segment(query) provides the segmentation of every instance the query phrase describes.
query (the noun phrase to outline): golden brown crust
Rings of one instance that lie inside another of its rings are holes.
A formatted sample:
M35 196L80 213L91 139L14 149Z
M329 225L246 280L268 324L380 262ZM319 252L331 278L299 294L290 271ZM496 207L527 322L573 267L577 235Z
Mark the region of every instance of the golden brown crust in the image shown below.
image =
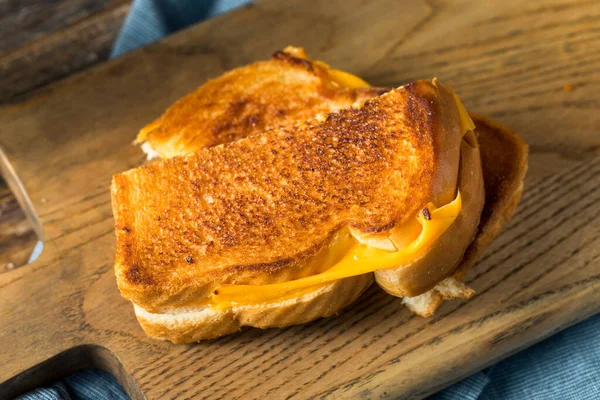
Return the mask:
M419 101L426 102L434 98L440 99L431 105L438 138L435 142L434 151L436 155L436 169L432 171L433 175L433 187L429 201L439 206L445 205L455 199L456 194L462 135L460 119L458 114L456 101L450 89L434 79L432 85L422 85L419 81L407 84L407 89L412 92Z
M327 114L350 106L356 102L362 102L388 90L368 87L352 89L344 88L330 80L326 66L305 59L306 55L302 49L292 48L275 52L271 60L258 62L232 70L215 79L208 81L194 92L184 97L171 106L163 115L140 131L136 141L144 142L163 159L198 151L204 148L230 142L267 129L280 126L289 128L297 121L308 119L319 114Z
M452 94L432 82L421 81L411 84L410 89L400 88L369 101L361 109L347 109L330 115L322 121L312 120L297 125L294 130L276 129L228 144L207 149L195 154L171 159L115 175L112 188L117 237L116 276L123 296L151 312L189 304L204 299L221 283L258 284L286 281L317 272L304 268L308 259L345 225L366 233L381 232L401 224L423 207L439 189L436 179L443 155L440 143L450 125L459 131L456 107L447 115L439 110Z
M323 317L334 315L353 302L373 283L372 274L366 274L333 282L318 288L306 295L283 303L261 304L249 306L237 309L215 310L197 310L193 313L173 314L150 314L136 306L136 315L142 327L148 336L158 339L171 341L175 343L188 343L220 337L240 330L242 326L251 326L265 329L275 327L280 328L305 323Z
M476 132L480 146L485 190L485 205L476 237L467 250L461 264L453 276L459 280L463 280L468 270L477 260L483 252L500 233L505 225L515 212L523 191L523 183L528 166L528 146L519 134L502 125L476 113L469 113L476 126Z

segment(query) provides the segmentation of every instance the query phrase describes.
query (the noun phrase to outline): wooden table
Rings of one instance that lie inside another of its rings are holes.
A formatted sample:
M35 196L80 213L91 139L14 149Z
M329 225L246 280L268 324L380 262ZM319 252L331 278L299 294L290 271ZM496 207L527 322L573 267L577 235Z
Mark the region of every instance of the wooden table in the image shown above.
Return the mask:
M331 2L265 0L193 27L156 44L62 81L25 103L0 110L0 144L6 151L33 201L48 240L42 258L28 266L0 275L0 354L9 361L0 364L0 397L11 395L83 366L101 366L115 374L133 397L164 398L420 398L600 311L600 102L597 94L600 88L600 3L587 1L521 1L485 2L384 0ZM446 303L433 319L412 317L397 300L373 288L339 316L284 330L249 330L217 340L193 345L174 345L148 339L137 325L130 304L120 298L112 271L114 237L108 185L112 174L143 163L143 154L130 143L137 130L177 99L209 77L267 55L288 44L306 46L310 54L382 86L395 86L414 79L436 76L455 87L469 109L488 115L520 132L530 145L530 168L522 203L515 217L469 275L468 282L478 292L471 301Z

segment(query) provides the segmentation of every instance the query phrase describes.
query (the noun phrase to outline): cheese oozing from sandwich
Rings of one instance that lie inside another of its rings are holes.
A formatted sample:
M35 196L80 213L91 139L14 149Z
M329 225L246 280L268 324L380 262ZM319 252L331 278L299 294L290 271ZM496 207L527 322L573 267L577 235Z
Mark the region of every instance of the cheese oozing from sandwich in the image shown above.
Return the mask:
M359 243L354 244L343 256L340 261L322 273L286 282L262 285L247 285L225 284L218 287L213 294L210 304L215 308L221 309L230 307L264 303L275 300L284 300L302 295L318 286L345 278L373 272L378 270L393 268L409 264L420 257L450 226L458 216L462 207L460 191L454 201L439 208L430 203L411 221L391 231L390 239L399 250L389 251ZM400 241L409 243L400 247Z

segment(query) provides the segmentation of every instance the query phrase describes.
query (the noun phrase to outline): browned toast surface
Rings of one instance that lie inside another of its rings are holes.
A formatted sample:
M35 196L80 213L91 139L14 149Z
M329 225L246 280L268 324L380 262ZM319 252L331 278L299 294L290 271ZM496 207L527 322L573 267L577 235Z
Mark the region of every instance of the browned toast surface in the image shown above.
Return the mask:
M327 66L294 56L289 50L275 52L271 60L258 62L232 70L215 79L208 81L194 92L184 97L171 106L161 117L140 131L137 140L148 144L162 159L198 151L203 148L233 141L276 126L291 127L296 121L308 119L318 114L327 114L373 97L386 90L374 88L344 88L330 78ZM303 49L293 49L296 55L305 56Z
M476 127L476 132L480 147L482 167L485 187L485 205L483 210L477 235L467 250L463 261L457 272L456 277L463 279L466 272L477 260L483 252L499 234L504 226L513 215L523 192L523 183L528 165L528 146L520 136L506 127L476 113L470 113Z
M305 121L290 129L275 129L227 144L206 149L196 153L151 164L114 176L112 190L117 239L115 268L119 286L124 296L150 311L159 311L167 307L184 306L207 297L220 283L261 284L289 280L319 272L324 265L305 263L328 243L343 226L349 226L366 233L388 230L404 222L424 206L439 188L440 168L445 162L441 144L450 136L460 138L459 116L451 93L435 83L418 81L368 101L362 108L342 110L325 118Z

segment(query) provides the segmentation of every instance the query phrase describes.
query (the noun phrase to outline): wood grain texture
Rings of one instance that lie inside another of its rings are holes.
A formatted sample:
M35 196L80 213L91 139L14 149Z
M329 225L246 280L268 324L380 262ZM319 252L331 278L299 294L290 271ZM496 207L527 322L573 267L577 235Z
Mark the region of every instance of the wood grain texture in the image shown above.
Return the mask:
M0 54L7 53L16 48L26 45L47 35L55 33L70 25L76 24L86 18L92 17L97 13L125 2L124 0L66 0L58 1L48 0L44 1L36 0L0 0L0 30L3 35L0 44Z
M48 1L18 0L0 0L0 104L17 102L38 93L43 86L104 60L108 58L110 50L130 5L130 0L113 0L109 1L87 0Z
M106 60L123 19L129 8L130 0L113 0L109 1L91 0L44 1L30 0L0 0L0 104L20 101L44 90L45 86L59 79L97 63ZM31 227L5 183L0 176L0 273L26 264L37 239Z
M598 55L600 51L600 3L570 0L481 2L384 0L324 2L301 0L282 2L271 0L258 3L221 16L59 84L42 97L1 111L0 144L11 158L37 209L48 241L42 257L31 265L0 276L0 353L12 362L0 365L0 383L76 345L91 344L111 349L148 398L420 398L600 311L600 119ZM143 163L143 154L130 143L138 129L161 113L166 106L207 79L237 65L261 58L288 44L306 46L310 54L382 86L397 85L413 79L436 76L454 87L469 109L486 114L520 132L531 146L530 168L522 203L514 219L469 274L468 282L478 292L470 301L446 303L432 319L413 317L397 300L374 287L338 316L295 327L262 331L251 329L220 339L194 345L175 345L147 339L136 322L130 304L120 298L113 274L114 234L108 187L111 174ZM0 396L18 391L15 378L0 386ZM125 373L119 377L135 398L141 397Z

